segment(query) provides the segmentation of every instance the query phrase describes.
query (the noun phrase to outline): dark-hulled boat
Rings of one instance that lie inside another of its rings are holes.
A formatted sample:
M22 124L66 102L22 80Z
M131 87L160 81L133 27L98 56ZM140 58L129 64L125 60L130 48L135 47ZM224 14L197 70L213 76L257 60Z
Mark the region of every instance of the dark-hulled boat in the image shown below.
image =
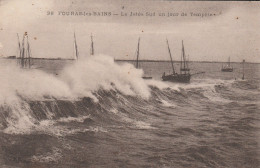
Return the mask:
M191 75L187 73L188 74L182 74L174 73L176 74L165 75L164 73L162 77L163 81L179 82L182 83L189 83L190 81Z
M230 64L230 56L227 64L227 65L223 67L223 64L222 67L221 71L224 72L233 72L233 68Z
M167 44L168 48L168 51L170 56L173 73L172 74L166 75L165 72L163 73L162 78L163 81L177 82L182 83L189 83L191 78L190 69L188 67L188 63L186 59L184 47L183 42L182 40L182 50L181 61L180 72L179 74L176 72L174 67L172 58L170 49L168 40L166 39Z

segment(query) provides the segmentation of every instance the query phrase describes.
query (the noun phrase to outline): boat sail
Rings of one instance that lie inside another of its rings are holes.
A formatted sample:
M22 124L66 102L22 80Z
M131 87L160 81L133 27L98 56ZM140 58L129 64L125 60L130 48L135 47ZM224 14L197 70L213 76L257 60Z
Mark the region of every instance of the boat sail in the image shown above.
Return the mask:
M181 59L180 74L178 74L175 70L171 53L168 40L166 39L167 44L168 48L168 51L170 56L172 68L172 74L166 75L165 72L163 73L162 78L163 81L177 82L184 83L189 83L190 81L191 75L189 71L190 71L189 66L188 68L188 63L186 59L184 47L183 42L182 40L182 52Z
M32 62L32 57L30 45L27 32L25 32L23 36L22 42L20 42L19 36L17 32L18 43L19 57L17 59L18 66L19 64L21 68L31 68Z
M223 67L223 64L222 67L221 71L224 72L233 72L233 68L230 64L230 57L229 57L227 65Z
M79 58L78 45L77 47L76 35L74 31L74 43L75 55L75 59L78 60Z
M138 39L137 51L136 52L137 56L136 63L136 68L139 69L140 68L139 61L139 57L140 51L139 53L140 43L140 36ZM146 79L152 79L152 77L150 76L144 76L141 78Z
M188 60L187 62L185 52L183 42L182 40L182 51L181 62L180 73L183 73L184 71L184 74L189 73L190 70L188 66Z

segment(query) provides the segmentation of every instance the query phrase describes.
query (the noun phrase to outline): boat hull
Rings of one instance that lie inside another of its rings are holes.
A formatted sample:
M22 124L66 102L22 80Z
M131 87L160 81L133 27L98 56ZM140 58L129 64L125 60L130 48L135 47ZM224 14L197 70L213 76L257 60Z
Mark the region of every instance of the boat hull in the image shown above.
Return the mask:
M141 78L146 79L152 79L152 77L148 76L144 76Z
M177 82L180 83L189 83L190 81L191 75L189 74L173 74L169 75L163 75L162 78L163 81Z
M220 70L223 72L233 72L233 68L224 68Z

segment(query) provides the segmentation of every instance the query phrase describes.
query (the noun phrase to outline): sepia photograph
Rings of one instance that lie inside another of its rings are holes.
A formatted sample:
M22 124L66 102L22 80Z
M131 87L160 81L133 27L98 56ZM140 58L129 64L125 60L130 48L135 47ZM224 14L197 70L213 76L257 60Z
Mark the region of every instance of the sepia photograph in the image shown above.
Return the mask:
M159 0L0 0L0 168L260 168L260 162L260 2L254 1L183 1Z

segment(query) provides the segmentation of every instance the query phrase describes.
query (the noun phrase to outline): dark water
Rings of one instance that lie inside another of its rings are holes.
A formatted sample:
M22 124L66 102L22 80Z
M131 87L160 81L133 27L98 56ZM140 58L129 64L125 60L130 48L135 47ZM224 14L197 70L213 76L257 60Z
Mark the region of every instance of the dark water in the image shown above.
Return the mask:
M15 104L2 103L0 108L1 120L0 145L1 149L0 156L1 167L42 167L58 167L62 168L71 167L181 167L227 167L256 168L260 166L260 117L259 113L260 95L259 83L260 79L260 64L245 64L245 80L241 80L242 65L238 63L232 64L235 72L229 73L220 72L221 63L190 63L192 73L205 71L205 74L193 76L190 84L163 83L158 82L162 73L171 71L170 63L164 62L146 62L141 64L146 74L153 76L154 81L145 81L151 95L148 99L141 96L125 94L116 89L99 89L91 93L99 100L95 101L87 96L72 100L55 98L49 98L47 92L44 99L38 100L32 100L23 96L18 89L16 94L21 102L19 109ZM65 64L72 64L71 61L57 61L39 60L34 62L34 66L58 78ZM25 130L23 122L28 120L33 121L33 125ZM49 81L49 88L54 85ZM19 122L19 117L24 119Z

